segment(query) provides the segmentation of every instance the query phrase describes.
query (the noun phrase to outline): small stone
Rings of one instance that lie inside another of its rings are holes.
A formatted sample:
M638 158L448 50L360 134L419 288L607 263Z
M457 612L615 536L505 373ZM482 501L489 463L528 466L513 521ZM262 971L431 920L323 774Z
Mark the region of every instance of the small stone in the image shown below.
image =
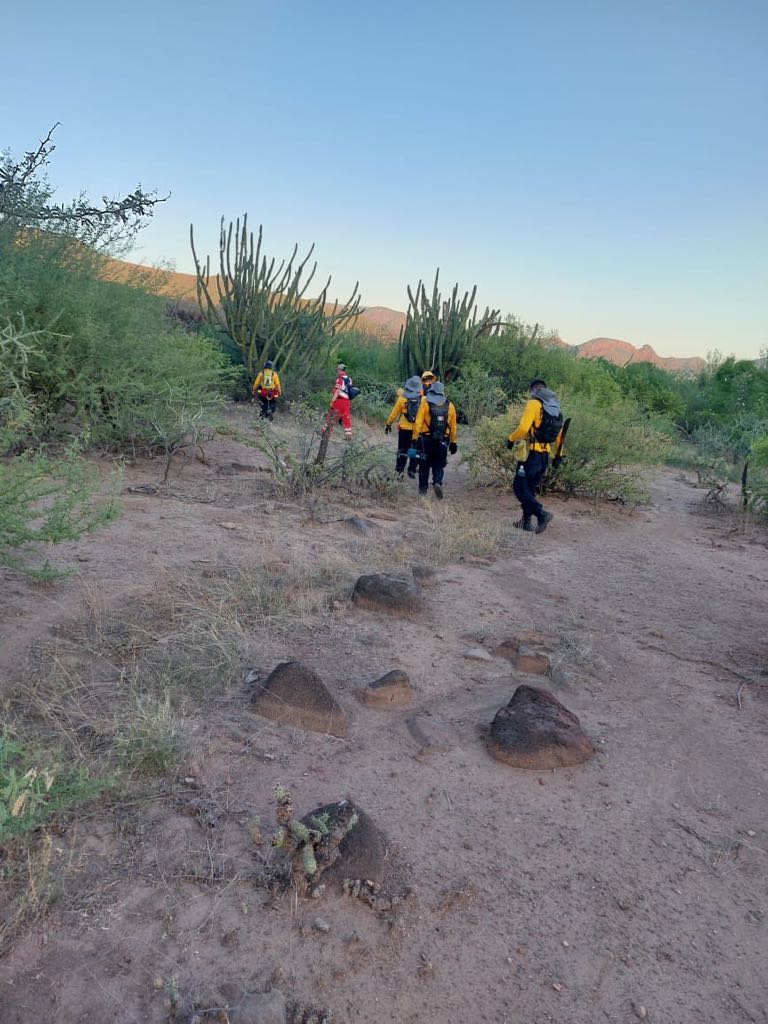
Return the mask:
M162 990L164 986L164 982L162 978L158 976L154 978L153 983L153 988L156 990Z
M570 944L569 943L567 940L563 940L562 945L564 946L562 947L568 948Z
M406 726L418 745L418 757L425 757L437 753L447 752L455 746L458 738L458 733L450 724L443 719L425 712L409 716L406 720Z
M407 706L412 702L413 694L409 676L402 670L396 669L387 673L373 682L356 690L356 695L359 700L368 707L381 708L399 708Z
M491 662L492 658L491 653L480 647L471 647L464 650L463 657L470 660L475 660L487 662Z
M511 965L514 962L512 957L507 957L506 960L507 963Z
M324 933L328 933L330 930L330 926L329 922L324 919L320 917L316 917L313 923L313 927L319 932Z
M222 522L218 524L222 528L228 530L236 530L239 528L238 524L231 522Z
M352 516L344 520L345 525L349 526L352 530L364 536L369 536L379 529L377 524L358 516Z
M513 639L509 639L504 641L495 648L493 652L495 656L514 662L516 660L519 650L519 646L517 641Z
M635 1005L634 1007L637 1017L642 1020L647 1018L647 1008L643 1005Z
M355 584L352 596L353 601L362 606L378 611L384 610L396 614L404 615L416 609L421 603L421 591L412 576L400 576L389 574L377 573L359 577Z
M562 985L559 983L553 983L552 987L554 991L559 992L562 990Z
M747 836L751 837L755 837L756 835L756 831L751 829L747 829L746 832Z
M535 653L519 653L514 662L514 668L519 672L527 674L544 675L550 670L550 660L546 655Z

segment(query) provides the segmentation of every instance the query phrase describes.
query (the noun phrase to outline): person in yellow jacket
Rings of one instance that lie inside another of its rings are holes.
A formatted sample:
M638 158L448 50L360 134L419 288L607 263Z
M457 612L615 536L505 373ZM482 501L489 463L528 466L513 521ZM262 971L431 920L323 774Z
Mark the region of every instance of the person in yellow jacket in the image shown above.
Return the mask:
M387 435L391 432L392 426L397 420L398 426L398 445L395 470L397 475L402 478L407 461L408 465L408 477L414 480L419 463L418 459L413 456L409 458L408 453L413 447L412 437L414 424L421 402L422 390L421 379L417 376L413 376L406 381L402 389L398 389L399 394L386 422L384 430Z
M507 437L506 446L511 449L515 447L515 442L526 441L528 446L527 457L519 461L514 480L513 489L522 509L522 519L514 524L517 528L538 534L544 532L553 518L553 514L545 510L536 496L536 491L548 468L551 443L555 445L558 452L561 448L561 440L563 436L563 421L559 401L554 392L547 388L544 381L537 378L529 384L530 398L525 405L518 427ZM538 522L534 530L532 523L534 516Z
M273 420L277 399L282 395L282 388L280 378L271 361L267 360L262 371L258 374L253 384L252 391L254 397L258 397L260 402L260 418Z
M448 453L453 454L457 452L458 435L456 409L452 402L448 401L443 384L436 380L425 390L413 428L413 448L419 452L419 495L427 495L429 488L429 479L431 470L434 493L438 499L443 499L443 482Z

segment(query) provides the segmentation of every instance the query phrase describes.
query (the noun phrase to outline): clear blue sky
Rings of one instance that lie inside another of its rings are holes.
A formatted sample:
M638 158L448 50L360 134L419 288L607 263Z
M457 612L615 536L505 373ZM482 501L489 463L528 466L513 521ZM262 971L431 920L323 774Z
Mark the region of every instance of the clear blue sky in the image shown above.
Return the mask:
M3 15L5 100L0 118L0 148L30 149L54 121L61 120L51 174L63 197L78 190L114 194L140 183L173 193L140 240L134 258L150 264L166 258L189 272L188 224L194 220L201 245L216 249L218 217L248 211L254 223L263 222L270 252L284 254L294 242L315 243L321 271L331 274L341 297L359 277L365 303L405 308L405 284L440 271L445 284L479 285L479 300L555 328L572 344L602 335L651 344L663 355L701 355L714 348L754 357L768 342L768 5L762 0L542 0L535 2L313 2L200 4L197 0L121 3L42 1L12 5Z

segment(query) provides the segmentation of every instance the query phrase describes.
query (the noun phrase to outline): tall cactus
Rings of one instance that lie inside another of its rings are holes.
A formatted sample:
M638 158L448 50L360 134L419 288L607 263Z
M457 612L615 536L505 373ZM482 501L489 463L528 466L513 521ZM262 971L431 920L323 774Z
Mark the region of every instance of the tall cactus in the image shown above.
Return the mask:
M475 301L477 284L459 300L458 283L454 286L449 299L444 300L439 290L439 267L435 277L431 298L420 280L414 294L409 285L407 289L409 301L406 323L400 330L399 347L401 370L406 377L432 368L444 381L456 375L463 360L470 354L476 339L492 332L500 326L499 311L487 308L479 319Z
M303 369L310 369L328 356L334 335L344 326L352 324L361 311L357 282L347 303L340 305L337 300L327 309L331 276L316 298L305 298L317 270L316 261L309 270L308 264L314 249L314 243L302 260L298 256L298 243L289 259L278 262L262 253L262 225L256 238L247 228L247 214L242 219L228 225L221 219L219 249L219 272L211 282L209 255L202 264L195 249L193 226L190 224L190 240L196 271L198 301L207 321L218 330L224 330L242 353L244 363L251 375L269 358L284 370L293 362Z

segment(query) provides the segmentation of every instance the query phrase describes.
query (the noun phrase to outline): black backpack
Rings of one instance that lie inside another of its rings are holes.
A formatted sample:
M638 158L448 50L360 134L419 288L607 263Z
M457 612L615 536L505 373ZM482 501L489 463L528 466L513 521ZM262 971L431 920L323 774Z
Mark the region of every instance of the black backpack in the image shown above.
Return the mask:
M439 442L445 442L448 429L449 401L440 406L430 405L430 409L431 419L429 431L429 436L432 441Z
M542 420L539 426L533 428L532 433L533 440L540 443L550 444L556 441L563 426L563 417L561 411L556 417L548 413L542 401Z
M407 400L406 414L409 421L415 423L419 410L421 402L421 397L417 397L415 398L408 398Z

